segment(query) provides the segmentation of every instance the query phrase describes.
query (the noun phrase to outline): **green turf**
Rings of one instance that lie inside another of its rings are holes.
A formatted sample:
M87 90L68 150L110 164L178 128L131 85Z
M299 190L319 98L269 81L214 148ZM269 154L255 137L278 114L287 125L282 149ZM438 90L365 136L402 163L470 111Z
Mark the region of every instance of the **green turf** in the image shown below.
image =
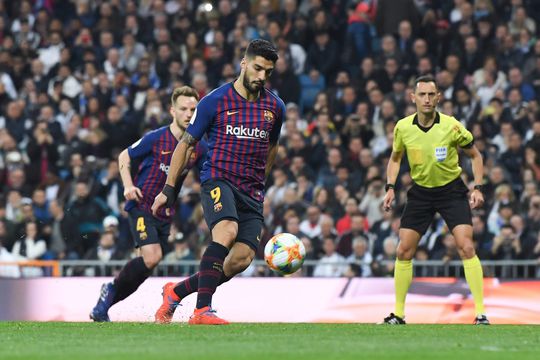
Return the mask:
M107 324L77 323L0 322L0 359L131 359L135 360L146 359L248 359L252 360L267 359L277 360L288 359L455 359L463 360L482 359L540 359L540 326L507 326L431 325L385 326L359 324L235 324L221 327L191 326L180 324L163 326L147 323L111 323Z

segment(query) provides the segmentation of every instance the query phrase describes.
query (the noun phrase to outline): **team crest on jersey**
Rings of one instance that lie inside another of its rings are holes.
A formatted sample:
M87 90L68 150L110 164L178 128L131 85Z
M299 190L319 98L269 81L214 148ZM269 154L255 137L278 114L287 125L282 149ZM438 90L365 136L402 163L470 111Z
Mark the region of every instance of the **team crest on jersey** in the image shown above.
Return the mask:
M264 117L266 121L272 123L274 120L274 115L271 111L267 110L264 110Z
M222 210L222 204L223 203L219 202L215 204L214 207L214 212L218 212Z

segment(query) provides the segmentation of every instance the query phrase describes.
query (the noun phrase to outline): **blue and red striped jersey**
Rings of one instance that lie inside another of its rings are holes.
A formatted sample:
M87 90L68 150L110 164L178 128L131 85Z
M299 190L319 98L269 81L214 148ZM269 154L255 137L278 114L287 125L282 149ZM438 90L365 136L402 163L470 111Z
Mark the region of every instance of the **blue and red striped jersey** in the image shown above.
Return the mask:
M166 181L167 176L172 155L178 142L171 131L169 126L165 126L149 132L128 148L128 153L131 159L142 158L141 162L134 180L134 184L140 189L143 195L143 199L139 202L131 201L127 201L125 207L126 212L136 208L151 214L151 207L155 198L162 189ZM204 157L207 151L207 146L206 141L200 141L192 153L187 165L182 174L179 183L182 184L189 170L198 163L202 163L200 159ZM158 218L162 220L169 220L174 214L174 209L170 209L170 218L165 214L166 208L161 208L158 212Z
M201 183L211 179L225 179L253 198L262 202L264 198L265 168L270 144L275 144L278 140L285 112L285 105L280 98L265 88L261 92L259 98L252 102L245 99L234 89L233 83L227 83L211 92L200 101L186 131L196 139L200 139L207 133L208 153L201 171Z

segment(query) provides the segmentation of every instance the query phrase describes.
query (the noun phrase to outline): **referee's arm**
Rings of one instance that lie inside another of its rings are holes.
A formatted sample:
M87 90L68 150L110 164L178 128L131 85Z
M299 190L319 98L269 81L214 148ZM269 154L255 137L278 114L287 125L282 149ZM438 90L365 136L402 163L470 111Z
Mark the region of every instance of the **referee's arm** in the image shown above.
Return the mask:
M470 156L471 160L472 170L474 178L474 185L482 185L484 172L483 167L483 162L482 155L474 144L469 147L462 147L462 149L469 158ZM473 209L478 208L482 206L484 202L483 196L480 190L475 189L471 195L471 206Z
M394 198L394 186L396 182L400 167L401 160L403 155L403 151L392 151L387 167L387 185L386 187L387 191L383 201L383 207L385 211L389 211L391 209Z
M473 146L466 148L462 148L466 155L471 158L472 171L474 176L474 183L480 185L483 183L483 177L484 173L483 168L483 160L481 154L475 145L471 145Z

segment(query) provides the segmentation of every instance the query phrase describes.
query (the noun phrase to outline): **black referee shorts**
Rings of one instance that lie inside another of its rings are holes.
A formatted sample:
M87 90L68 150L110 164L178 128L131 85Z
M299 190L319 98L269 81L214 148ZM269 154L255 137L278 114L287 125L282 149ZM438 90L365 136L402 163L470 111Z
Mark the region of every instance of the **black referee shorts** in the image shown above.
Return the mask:
M407 202L401 218L401 228L405 228L414 230L423 235L431 223L436 212L440 214L445 221L451 232L455 226L463 224L472 225L472 215L469 203L468 194L469 190L460 177L446 185L434 188L427 188L414 184L407 194Z

